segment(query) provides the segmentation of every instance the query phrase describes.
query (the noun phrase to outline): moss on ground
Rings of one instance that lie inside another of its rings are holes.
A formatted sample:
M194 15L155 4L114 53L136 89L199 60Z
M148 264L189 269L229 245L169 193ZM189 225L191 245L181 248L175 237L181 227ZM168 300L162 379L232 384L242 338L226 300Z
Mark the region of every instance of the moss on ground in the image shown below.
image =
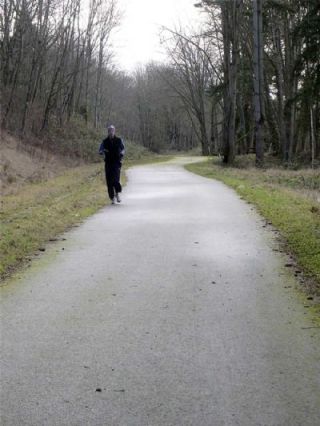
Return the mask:
M276 171L246 170L235 168L222 167L210 159L204 162L192 164L185 167L190 171L209 178L218 179L234 189L246 200L255 205L260 213L278 229L285 240L289 249L296 258L298 263L308 276L315 279L316 285L313 289L319 296L320 292L320 222L319 193L320 176L318 172L307 173L307 178L303 178L303 172L296 172L279 170L277 175ZM303 180L307 183L303 187Z

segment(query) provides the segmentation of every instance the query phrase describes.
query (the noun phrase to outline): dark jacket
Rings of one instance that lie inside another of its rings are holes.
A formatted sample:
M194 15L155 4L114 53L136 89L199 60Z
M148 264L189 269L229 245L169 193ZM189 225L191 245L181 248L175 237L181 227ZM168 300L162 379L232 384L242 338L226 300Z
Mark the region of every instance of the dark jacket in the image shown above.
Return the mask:
M100 145L99 152L100 156L104 154L105 158L104 158L107 165L116 165L121 166L121 162L124 155L124 145L120 137L115 136L112 138L108 137L104 139Z

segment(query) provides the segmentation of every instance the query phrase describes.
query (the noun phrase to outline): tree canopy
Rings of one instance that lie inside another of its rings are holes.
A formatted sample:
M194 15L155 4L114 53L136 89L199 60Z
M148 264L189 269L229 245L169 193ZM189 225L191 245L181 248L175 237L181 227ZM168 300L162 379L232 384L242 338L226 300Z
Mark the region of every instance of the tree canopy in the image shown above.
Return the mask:
M34 135L41 139L54 128L62 127L79 120L89 127L102 128L108 122L115 122L123 135L155 151L166 149L190 150L199 144L203 154L219 155L230 165L238 154L256 153L258 165L262 165L265 152L277 156L286 164L297 160L316 165L320 155L320 121L319 117L320 69L320 6L318 0L204 0L194 4L205 18L202 28L192 31L182 28L162 28L161 39L168 58L165 64L149 63L129 75L115 65L111 34L122 23L116 0L90 0L89 12L84 20L84 0L68 0L61 2L54 0L1 0L0 42L2 95L1 100L1 127L24 135Z

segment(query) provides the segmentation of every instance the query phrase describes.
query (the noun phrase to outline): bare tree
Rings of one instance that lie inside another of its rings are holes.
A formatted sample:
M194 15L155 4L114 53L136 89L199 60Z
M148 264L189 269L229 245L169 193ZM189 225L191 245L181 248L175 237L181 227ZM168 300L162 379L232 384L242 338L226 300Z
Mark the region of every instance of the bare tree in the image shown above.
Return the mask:
M198 135L201 145L203 155L209 155L208 118L209 115L208 110L209 103L207 94L212 82L212 75L210 71L213 66L210 57L209 50L210 46L207 40L199 35L187 36L181 32L165 29L166 33L171 35L170 39L166 41L166 50L171 60L172 68L172 78L167 82L183 102L190 116L190 120L197 123L194 127Z
M94 114L94 124L96 128L100 123L101 97L101 89L103 70L107 63L110 58L110 54L106 56L106 46L111 33L114 28L119 25L120 15L119 11L116 9L116 5L114 0L104 0L99 4L98 11L98 19L99 49L98 56L97 73L95 89Z

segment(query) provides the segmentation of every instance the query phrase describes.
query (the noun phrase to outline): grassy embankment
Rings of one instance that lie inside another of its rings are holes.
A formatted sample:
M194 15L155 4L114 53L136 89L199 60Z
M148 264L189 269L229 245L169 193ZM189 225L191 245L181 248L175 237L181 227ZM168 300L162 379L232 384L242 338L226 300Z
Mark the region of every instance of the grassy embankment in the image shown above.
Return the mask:
M103 168L103 160L99 163L86 165L72 168L62 175L56 177L43 182L23 185L17 193L3 197L1 213L0 270L0 279L5 278L17 268L26 262L39 250L45 250L44 245L69 228L95 212L108 203ZM127 144L127 158L125 162L124 169L136 164L166 160L170 157L152 155L140 147L131 147ZM125 173L122 173L123 179L125 182Z
M255 205L260 213L277 229L284 238L287 248L294 256L298 264L311 279L312 285L307 290L320 297L320 172L312 170L287 170L273 167L262 170L255 169L252 164L247 168L243 168L242 160L238 159L238 164L231 168L223 166L215 159L186 166L188 170L206 177L220 180L237 191L245 200Z

